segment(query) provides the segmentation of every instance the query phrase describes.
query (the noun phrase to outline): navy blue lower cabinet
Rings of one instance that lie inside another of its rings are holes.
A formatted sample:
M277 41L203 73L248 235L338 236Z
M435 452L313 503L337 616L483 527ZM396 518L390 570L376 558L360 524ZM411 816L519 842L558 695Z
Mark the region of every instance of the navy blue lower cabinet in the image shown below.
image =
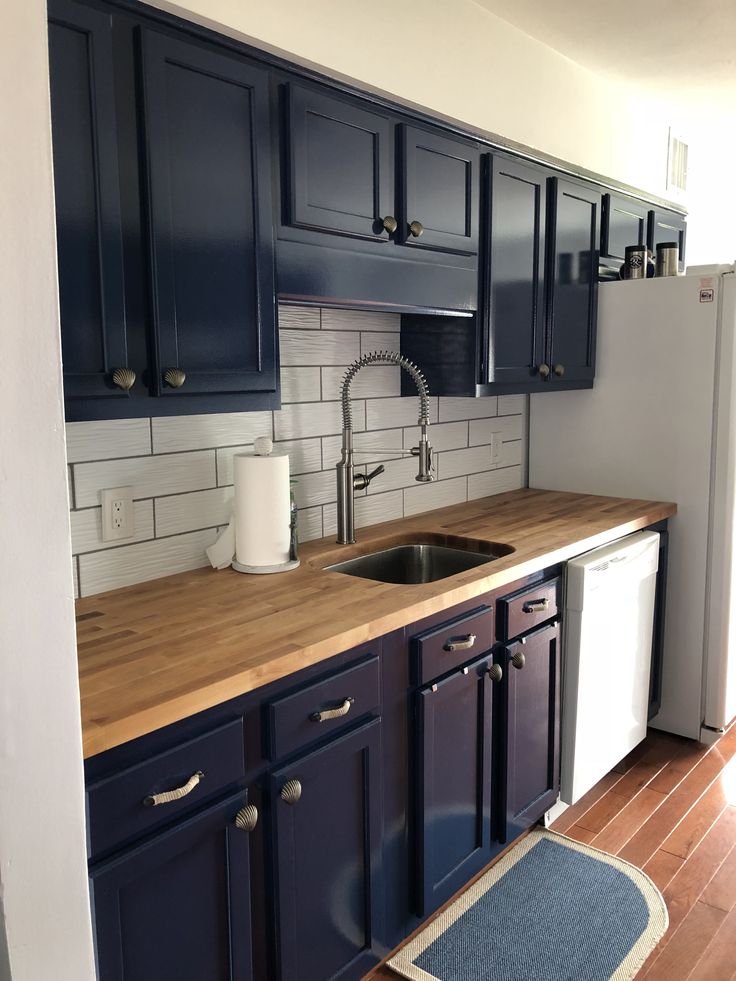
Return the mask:
M498 838L509 843L540 818L556 802L559 789L560 624L554 622L501 649L494 656L495 661L503 668L504 678L497 691L504 735L499 770L499 795L503 800Z
M489 672L490 660L485 657L418 691L416 835L416 913L425 917L463 886L491 857L491 764L493 685Z
M99 981L248 981L252 980L249 833L235 824L248 799L242 791L90 870L91 892L95 920L98 973Z
M381 802L381 722L378 718L275 771L270 777L275 886L275 916L277 975L281 981L359 980L379 959L375 939L380 936L383 901L381 878L382 807Z

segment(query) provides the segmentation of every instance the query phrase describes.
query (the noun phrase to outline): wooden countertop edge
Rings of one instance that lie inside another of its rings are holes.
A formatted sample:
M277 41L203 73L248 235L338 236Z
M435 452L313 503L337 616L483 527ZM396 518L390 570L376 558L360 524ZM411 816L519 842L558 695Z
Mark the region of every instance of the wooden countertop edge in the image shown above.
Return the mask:
M650 509L639 517L569 543L550 552L542 552L519 563L497 568L490 575L474 578L471 582L449 585L447 591L429 598L424 598L393 612L354 626L316 644L296 650L289 650L268 661L231 674L183 695L171 698L114 721L83 721L83 756L88 758L281 679L303 668L315 665L359 644L373 640L415 621L480 596L549 566L562 563L575 556L673 516L677 512L676 504L652 501ZM295 659L301 662L295 667Z

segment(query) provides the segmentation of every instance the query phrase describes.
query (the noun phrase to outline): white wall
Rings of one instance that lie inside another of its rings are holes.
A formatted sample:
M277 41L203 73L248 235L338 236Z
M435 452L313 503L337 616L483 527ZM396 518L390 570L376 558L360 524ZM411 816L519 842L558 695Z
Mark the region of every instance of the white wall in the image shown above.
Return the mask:
M4 132L0 147L0 214L4 217L0 244L0 363L4 372L0 392L0 728L0 976L19 981L87 981L94 976L86 878L81 745L67 501L58 322L48 101L45 0L4 3L0 42L0 114Z

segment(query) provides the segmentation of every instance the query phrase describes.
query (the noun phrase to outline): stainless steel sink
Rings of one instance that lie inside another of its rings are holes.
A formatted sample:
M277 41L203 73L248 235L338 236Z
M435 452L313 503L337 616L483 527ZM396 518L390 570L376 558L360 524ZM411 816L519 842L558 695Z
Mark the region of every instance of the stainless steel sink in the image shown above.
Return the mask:
M437 581L492 561L513 551L512 547L490 543L482 543L489 551L478 551L430 543L410 543L397 545L327 566L325 570L387 583L404 584L419 584Z

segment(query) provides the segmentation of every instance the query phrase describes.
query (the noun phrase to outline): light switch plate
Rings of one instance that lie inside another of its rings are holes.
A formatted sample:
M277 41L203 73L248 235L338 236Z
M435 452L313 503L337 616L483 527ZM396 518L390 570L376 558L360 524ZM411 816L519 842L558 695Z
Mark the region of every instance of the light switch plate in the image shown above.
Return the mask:
M101 524L103 541L127 540L133 538L135 534L135 528L133 504L133 486L124 486L115 488L102 490L100 494L101 500Z
M502 444L502 438L500 433L491 433L491 449L490 451L492 464L497 464L501 462Z

